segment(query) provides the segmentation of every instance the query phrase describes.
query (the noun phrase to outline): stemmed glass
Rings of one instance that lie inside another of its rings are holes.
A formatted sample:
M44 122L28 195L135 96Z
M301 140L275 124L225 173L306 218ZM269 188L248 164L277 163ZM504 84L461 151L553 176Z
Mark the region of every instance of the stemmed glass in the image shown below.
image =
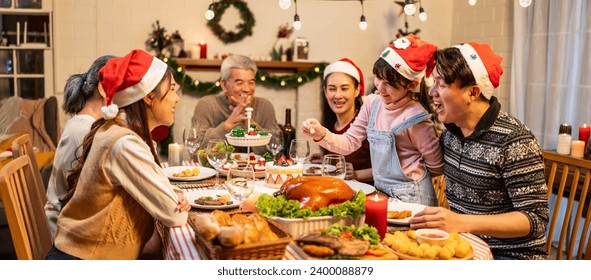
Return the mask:
M310 154L310 148L308 140L301 140L295 139L291 141L291 142L289 154L291 159L298 163L302 163L303 164Z
M232 197L242 203L253 193L255 181L255 173L251 166L246 168L236 169L230 169L227 175L227 179L224 186L228 191Z
M223 139L212 139L208 141L206 151L206 156L209 163L215 168L216 172L216 186L219 186L219 171L224 163L228 156L227 147L227 142Z
M322 172L322 176L326 176L338 178L344 180L346 176L346 164L344 155L332 154L328 154L323 157L322 167L321 172Z
M183 139L185 147L189 154L191 162L192 161L194 161L194 154L201 146L204 136L204 134L198 135L197 130L194 128L183 129Z
M275 159L276 161L276 157L284 148L284 144L283 135L281 131L282 130L272 130L271 132L270 130L271 136L271 138L269 142L266 146L268 150L272 153L274 161Z

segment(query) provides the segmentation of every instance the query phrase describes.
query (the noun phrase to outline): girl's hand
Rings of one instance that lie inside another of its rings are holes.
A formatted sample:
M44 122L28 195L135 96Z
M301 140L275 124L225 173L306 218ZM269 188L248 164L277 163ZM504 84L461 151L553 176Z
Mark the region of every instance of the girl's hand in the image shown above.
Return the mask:
M455 213L446 208L440 207L427 207L422 211L415 214L409 221L411 229L428 228L433 228L440 229L444 230L448 232L463 232L462 222L462 218L461 214Z
M188 212L191 208L188 201L182 193L177 193L178 199L177 211L178 209L179 211L180 212L184 212L182 211Z
M325 128L321 125L319 121L313 118L309 118L302 123L302 131L306 134L313 138L315 141L319 141L325 137L326 133L326 128Z

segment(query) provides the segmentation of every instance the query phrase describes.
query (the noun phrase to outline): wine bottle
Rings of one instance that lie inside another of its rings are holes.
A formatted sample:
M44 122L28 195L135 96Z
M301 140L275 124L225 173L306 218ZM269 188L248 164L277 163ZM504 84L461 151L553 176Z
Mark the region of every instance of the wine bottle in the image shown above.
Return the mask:
M292 140L295 139L296 133L295 128L292 126L291 121L291 109L287 107L285 117L285 122L283 126L281 128L283 134L284 140L284 146L283 153L287 159L288 157L289 159L289 150L291 143Z

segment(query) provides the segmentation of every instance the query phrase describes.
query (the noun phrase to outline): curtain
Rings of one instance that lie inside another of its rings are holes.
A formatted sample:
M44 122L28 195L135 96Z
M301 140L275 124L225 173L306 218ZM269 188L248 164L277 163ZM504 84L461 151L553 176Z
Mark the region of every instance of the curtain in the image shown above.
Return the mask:
M544 149L555 149L560 123L569 123L572 127L572 139L578 139L578 127L584 123L591 124L591 11L587 0L534 0L530 7L524 8L514 1L514 32L510 98L510 113L520 119L531 129Z

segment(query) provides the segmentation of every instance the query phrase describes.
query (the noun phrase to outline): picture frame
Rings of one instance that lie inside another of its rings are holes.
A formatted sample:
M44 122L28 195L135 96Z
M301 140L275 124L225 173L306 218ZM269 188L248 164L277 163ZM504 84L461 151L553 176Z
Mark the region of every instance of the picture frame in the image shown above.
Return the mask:
M309 41L304 38L296 38L294 41L294 50L293 61L304 61L308 60L309 54Z

